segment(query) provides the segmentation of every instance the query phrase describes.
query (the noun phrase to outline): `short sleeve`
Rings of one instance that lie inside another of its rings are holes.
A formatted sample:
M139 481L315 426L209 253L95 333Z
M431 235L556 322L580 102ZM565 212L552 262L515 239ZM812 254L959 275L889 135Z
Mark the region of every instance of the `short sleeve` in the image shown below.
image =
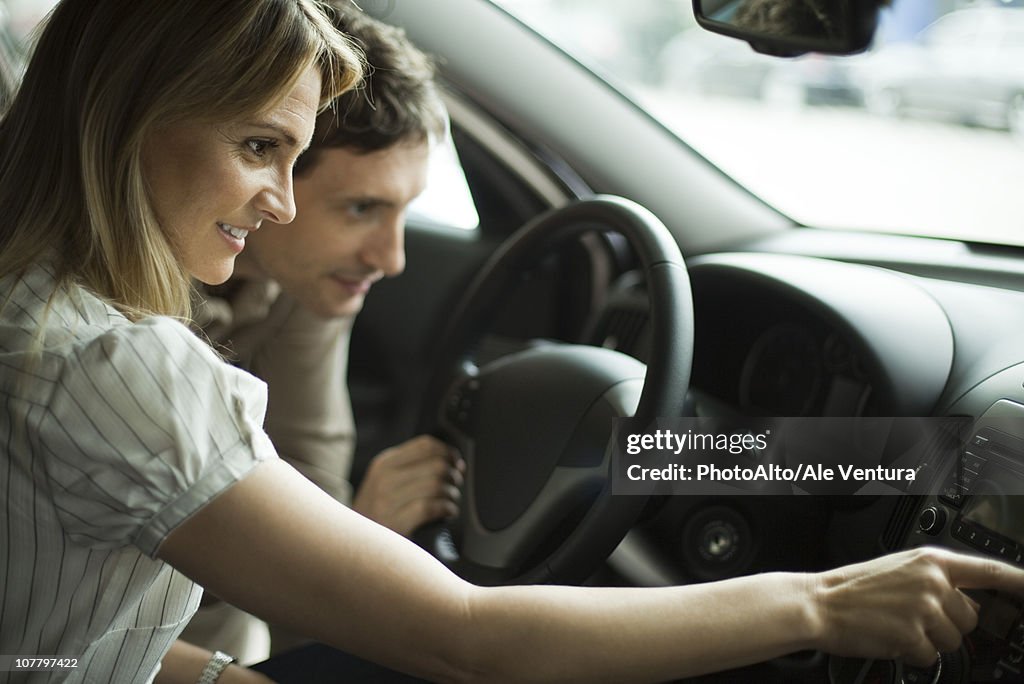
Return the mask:
M262 427L266 404L266 387L260 380L221 361L212 350L181 324L169 318L156 317L106 332L71 352L40 424L38 450L42 457L57 513L66 532L76 543L107 548L134 545L152 558L170 531L264 460L277 456Z

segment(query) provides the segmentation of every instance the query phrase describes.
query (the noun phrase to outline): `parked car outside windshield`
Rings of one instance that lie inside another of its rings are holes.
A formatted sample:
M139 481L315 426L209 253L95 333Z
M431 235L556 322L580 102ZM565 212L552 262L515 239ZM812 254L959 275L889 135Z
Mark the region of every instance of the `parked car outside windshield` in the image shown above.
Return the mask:
M1018 135L1024 134L1024 8L976 7L947 13L922 31L914 40L884 45L859 64L868 107L878 114L889 116L929 115L946 119L956 124L986 126L1009 130Z
M705 32L695 25L690 2L586 0L498 0L498 3L582 61L670 128L684 141L763 200L802 225L960 239L973 242L1024 245L1019 216L1019 179L1024 177L1024 148L1015 134L1022 99L1012 83L1024 81L1024 9L1021 2L946 0L925 3L912 0L896 0L882 12L875 46L866 54L848 57L806 56L789 60L758 55L741 41ZM588 36L615 34L616 41L588 40ZM602 23L605 29L583 33L579 28Z

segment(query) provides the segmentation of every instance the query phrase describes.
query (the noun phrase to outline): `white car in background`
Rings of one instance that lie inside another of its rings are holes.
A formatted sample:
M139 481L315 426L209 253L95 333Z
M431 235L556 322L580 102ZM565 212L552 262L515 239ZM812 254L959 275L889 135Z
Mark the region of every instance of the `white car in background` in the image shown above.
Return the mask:
M883 115L926 115L965 124L1024 132L1024 8L979 7L955 11L945 15L923 30L915 41L884 46L859 61L858 71L868 109Z

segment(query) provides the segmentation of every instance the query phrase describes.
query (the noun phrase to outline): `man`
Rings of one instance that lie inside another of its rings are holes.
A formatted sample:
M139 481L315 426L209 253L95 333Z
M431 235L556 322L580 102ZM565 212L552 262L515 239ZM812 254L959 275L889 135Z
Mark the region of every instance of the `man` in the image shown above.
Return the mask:
M284 227L268 223L248 235L246 248L238 257L233 277L223 286L210 289L197 317L206 334L228 357L268 383L269 402L265 426L280 455L327 492L376 522L408 537L420 525L456 513L463 463L451 447L429 436L419 436L373 457L354 496L348 481L355 436L346 383L348 343L351 324L371 286L381 278L399 275L404 268L404 220L407 206L425 189L429 152L447 133L447 117L435 85L431 61L408 41L401 30L379 23L353 10L339 7L336 23L364 50L369 68L363 86L344 95L319 117L311 147L297 162L294 174L296 220ZM219 605L199 614L182 639L225 650L233 647L224 631L232 621L242 622L230 607ZM252 654L233 653L244 661L258 659L266 650L258 647ZM206 621L217 634L196 625ZM275 635L275 652L283 640Z

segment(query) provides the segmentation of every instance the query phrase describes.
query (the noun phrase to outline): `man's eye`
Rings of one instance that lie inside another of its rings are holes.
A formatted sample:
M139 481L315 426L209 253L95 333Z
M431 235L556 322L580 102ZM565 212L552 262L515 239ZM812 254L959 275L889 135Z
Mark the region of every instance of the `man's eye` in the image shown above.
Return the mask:
M271 149L277 147L276 141L269 139L247 139L246 144L253 154L258 157L263 157Z
M365 216L371 212L375 207L374 203L368 202L359 202L350 204L349 211L353 216L360 217Z

